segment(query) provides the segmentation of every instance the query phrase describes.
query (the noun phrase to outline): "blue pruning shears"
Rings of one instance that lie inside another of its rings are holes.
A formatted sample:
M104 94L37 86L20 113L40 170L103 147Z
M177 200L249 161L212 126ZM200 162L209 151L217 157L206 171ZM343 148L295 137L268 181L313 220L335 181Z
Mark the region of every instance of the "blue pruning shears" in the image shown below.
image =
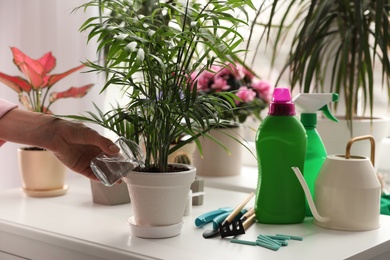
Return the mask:
M200 227L204 225L213 221L213 219L217 217L222 214L226 213L230 214L229 213L234 209L230 207L224 207L208 212L207 212L199 216L195 219L195 225L198 227Z
M212 222L214 230L218 229L219 226L233 210L233 208L229 207L225 207L207 212L199 216L195 219L195 226L200 227L211 222ZM244 209L243 209L239 215L238 218L248 210Z

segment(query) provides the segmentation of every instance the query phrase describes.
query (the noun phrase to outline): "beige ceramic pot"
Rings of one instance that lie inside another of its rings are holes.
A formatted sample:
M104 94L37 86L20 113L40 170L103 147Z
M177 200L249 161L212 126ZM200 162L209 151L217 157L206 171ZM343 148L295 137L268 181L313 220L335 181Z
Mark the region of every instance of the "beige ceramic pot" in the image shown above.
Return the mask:
M62 195L66 193L68 187L64 184L66 173L66 167L56 158L52 152L46 150L23 147L18 149L18 154L19 168L22 179L22 187L26 194L33 197L49 197Z
M231 137L232 136L239 140L243 140L243 127L231 127L233 128L219 129L214 129L210 131L210 135L227 147L228 151L227 151L215 142L207 138L200 138L199 140L202 146L203 154L203 159L200 155L199 151L194 152L194 165L197 169L197 174L200 176L211 176L215 177L240 175L242 166L242 152L243 146L236 140Z
M130 227L132 228L132 234L136 236L148 238L160 238L174 236L180 234L183 221L183 216L191 185L195 179L196 171L195 167L188 165L181 165L190 169L179 172L155 173L157 172L142 172L132 171L122 179L127 183L131 201L134 216L131 217Z

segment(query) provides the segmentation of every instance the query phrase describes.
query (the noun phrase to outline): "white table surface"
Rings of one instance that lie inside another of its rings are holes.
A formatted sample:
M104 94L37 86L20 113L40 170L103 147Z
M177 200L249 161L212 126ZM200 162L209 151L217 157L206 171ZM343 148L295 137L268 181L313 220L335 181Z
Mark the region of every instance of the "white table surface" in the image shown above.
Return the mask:
M212 259L257 259L344 259L348 258L357 259L369 259L380 256L380 259L390 259L382 255L390 249L390 216L381 216L381 227L375 230L363 232L347 232L330 230L318 227L312 224L312 220L308 217L302 224L288 225L273 225L255 224L250 227L245 235L241 235L239 239L254 240L260 234L274 234L279 233L299 236L303 237L303 241L291 241L287 247L283 247L278 251L274 251L257 246L252 246L230 243L228 238L203 239L202 235L203 231L211 227L199 228L195 227L194 222L195 218L201 214L220 207L230 206L235 207L246 197L247 193L222 190L209 187L205 188L204 204L200 206L194 206L190 216L185 216L182 232L179 236L165 239L143 239L131 236L127 220L132 215L131 204L108 206L93 204L88 180L80 176L68 182L70 187L67 194L59 197L45 198L34 198L28 197L19 189L12 189L0 192L0 251L6 252L33 259L83 259L111 259L115 260L126 259L166 259L173 260ZM247 206L253 205L253 199Z
M257 167L243 166L240 174L234 176L214 177L205 176L201 176L204 180L204 184L209 187L234 191L244 192L249 193L256 190L257 185L258 173Z

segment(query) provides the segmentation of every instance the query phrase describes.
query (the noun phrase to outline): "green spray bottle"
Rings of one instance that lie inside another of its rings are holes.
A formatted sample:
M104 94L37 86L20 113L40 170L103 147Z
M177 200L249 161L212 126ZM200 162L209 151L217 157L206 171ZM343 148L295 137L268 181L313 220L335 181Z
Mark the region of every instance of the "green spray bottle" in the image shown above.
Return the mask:
M334 93L301 93L294 98L294 102L301 110L301 121L306 130L307 138L307 146L304 167L304 177L311 193L312 197L314 198L314 194L315 182L327 156L326 149L318 132L316 129L317 121L317 111L322 111L327 118L338 123L338 119L333 116L328 107L328 103L338 101L338 94ZM306 216L312 216L311 211L306 200Z
M303 221L305 217L305 196L302 188L291 167L295 166L303 170L306 151L306 134L303 125L295 115L295 107L289 88L275 88L267 116L260 125L256 137L256 147L258 162L258 180L256 193L255 212L258 222L270 224L288 224L299 223Z

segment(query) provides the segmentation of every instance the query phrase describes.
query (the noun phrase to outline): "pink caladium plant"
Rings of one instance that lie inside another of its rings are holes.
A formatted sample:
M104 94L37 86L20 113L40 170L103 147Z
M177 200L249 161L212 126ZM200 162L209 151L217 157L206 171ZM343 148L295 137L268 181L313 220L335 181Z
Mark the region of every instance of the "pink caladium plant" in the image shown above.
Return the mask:
M0 72L0 81L14 90L18 93L20 102L27 110L35 112L47 113L51 114L50 107L53 103L59 99L72 97L73 98L80 98L86 95L89 90L94 84L90 84L80 87L71 87L65 91L59 92L53 92L49 93L54 84L76 71L82 69L85 65L81 65L59 74L48 74L56 67L56 59L51 52L44 54L41 58L34 60L15 47L10 47L13 54L13 62L25 76L25 78L18 76L11 76L4 73Z
M221 92L232 92L238 97L235 101L236 107L229 111L224 111L222 119L229 120L241 123L245 122L248 116L253 116L261 120L260 112L267 107L272 97L272 88L269 82L256 78L254 74L243 66L231 64L227 64L226 66L212 66L211 70L206 70L192 74L191 77L196 86L197 90L200 94L211 94Z

